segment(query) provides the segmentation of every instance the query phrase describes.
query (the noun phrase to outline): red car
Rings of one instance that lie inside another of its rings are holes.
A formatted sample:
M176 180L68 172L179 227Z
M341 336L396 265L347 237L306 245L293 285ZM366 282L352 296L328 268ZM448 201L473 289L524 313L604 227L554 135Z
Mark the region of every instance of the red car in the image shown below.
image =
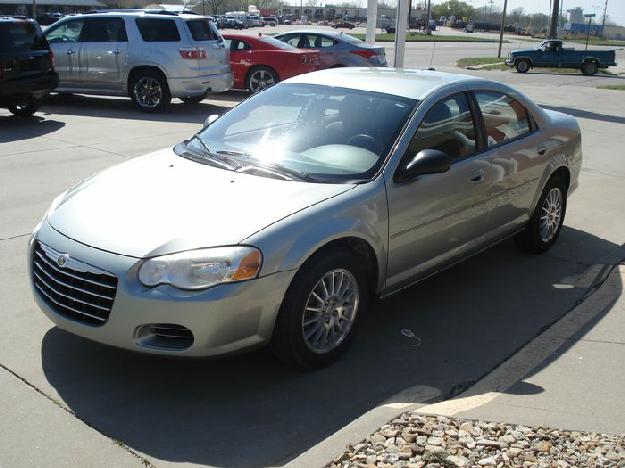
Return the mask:
M233 33L222 34L228 45L230 52L230 62L234 78L234 88L248 90L254 93L268 86L293 76L318 70L320 65L319 56L317 51L302 50L280 41L269 36Z

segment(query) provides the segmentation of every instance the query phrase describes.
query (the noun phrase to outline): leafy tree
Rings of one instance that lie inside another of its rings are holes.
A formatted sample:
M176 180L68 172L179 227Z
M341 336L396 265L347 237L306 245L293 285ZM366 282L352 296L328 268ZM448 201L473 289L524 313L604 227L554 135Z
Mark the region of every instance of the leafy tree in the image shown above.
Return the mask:
M476 10L471 5L463 1L457 0L448 0L436 5L432 5L432 15L435 19L441 16L445 16L447 17L454 16L457 18L470 17L474 16Z

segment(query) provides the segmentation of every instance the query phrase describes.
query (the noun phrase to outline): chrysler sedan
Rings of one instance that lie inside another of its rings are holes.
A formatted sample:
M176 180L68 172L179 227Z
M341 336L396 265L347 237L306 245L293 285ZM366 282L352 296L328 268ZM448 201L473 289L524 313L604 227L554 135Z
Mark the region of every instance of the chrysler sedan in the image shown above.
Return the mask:
M146 353L183 356L212 356L269 344L277 356L289 363L308 368L328 364L346 349L375 298L391 295L512 235L526 252L543 253L558 240L569 196L576 188L582 160L580 131L574 117L543 109L507 85L473 77L429 71L360 68L344 68L297 76L264 90L220 116L210 116L203 130L177 146L128 161L81 182L55 199L30 240L30 273L34 295L43 312L62 329L98 342Z

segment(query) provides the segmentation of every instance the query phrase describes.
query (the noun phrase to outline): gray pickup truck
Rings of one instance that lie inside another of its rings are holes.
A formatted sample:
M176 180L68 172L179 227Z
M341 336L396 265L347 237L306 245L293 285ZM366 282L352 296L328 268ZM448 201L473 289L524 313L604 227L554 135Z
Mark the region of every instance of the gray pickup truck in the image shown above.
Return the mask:
M614 50L579 50L564 48L561 40L547 40L532 49L527 49L515 50L509 53L506 64L510 66L514 66L519 73L525 73L531 68L545 67L554 68L574 68L579 69L586 75L595 75L600 68L606 68L610 66L616 66Z

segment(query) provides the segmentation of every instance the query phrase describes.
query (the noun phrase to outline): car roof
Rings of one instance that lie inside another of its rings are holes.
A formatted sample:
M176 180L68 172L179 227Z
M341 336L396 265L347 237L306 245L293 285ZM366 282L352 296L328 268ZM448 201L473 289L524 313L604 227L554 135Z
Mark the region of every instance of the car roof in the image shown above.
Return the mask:
M447 84L463 82L472 82L479 81L488 84L488 80L467 75L441 72L426 70L390 68L353 67L344 67L323 70L307 74L299 75L284 81L290 83L315 84L367 91L386 93L411 99L422 100L435 89Z
M299 29L297 30L287 31L278 35L295 34L322 34L335 37L339 37L345 33L338 31L322 29Z

